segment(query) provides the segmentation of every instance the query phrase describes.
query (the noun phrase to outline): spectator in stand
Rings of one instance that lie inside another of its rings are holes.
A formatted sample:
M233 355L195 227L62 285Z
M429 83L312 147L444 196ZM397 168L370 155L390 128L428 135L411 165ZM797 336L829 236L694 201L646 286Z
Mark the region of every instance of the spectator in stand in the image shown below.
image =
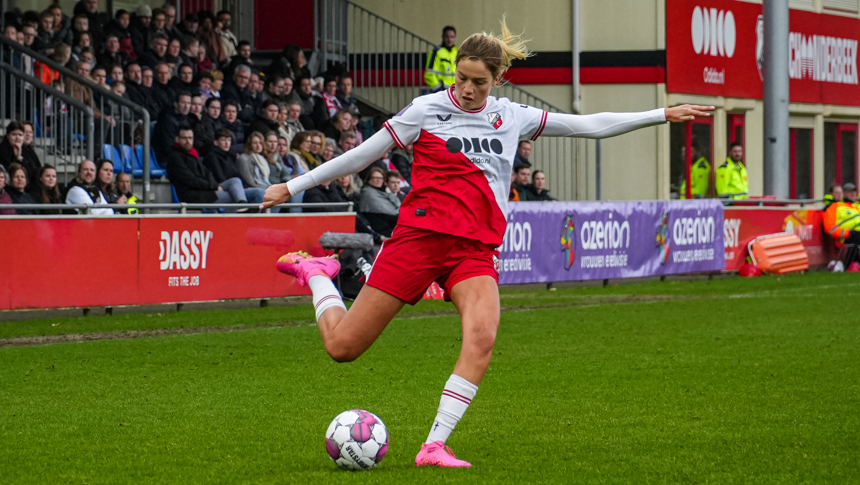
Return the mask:
M239 153L244 150L245 134L243 124L238 118L238 105L234 102L222 100L222 127L234 134L234 140L232 144L232 149L235 153Z
M339 156L343 154L342 150L338 148L334 140L328 137L325 141L324 147L321 155L324 163L328 162L336 156Z
M208 97L212 97L221 98L221 89L223 85L223 73L219 70L216 69L209 72L206 76L210 81L210 85L211 85ZM204 95L207 93L203 93Z
M304 207L303 212L345 212L347 209L344 204L350 202L350 200L339 185L330 181L326 181L310 189L306 190L303 200L304 203L316 203L339 204L330 206L318 207Z
M90 67L95 66L95 53L92 47L87 47L89 48L82 49L81 53L79 57L80 61L86 62Z
M240 179L235 177L219 182L215 178L213 174L202 162L193 146L194 140L193 131L188 127L181 127L176 138L176 143L172 149L167 168L169 178L175 189L180 201L190 203L244 203L248 201ZM245 208L238 212L248 212Z
M154 34L152 38L149 49L139 57L140 64L154 68L159 64L167 62L167 53L169 41L165 34Z
M170 85L174 92L177 93L182 92L190 94L192 96L196 96L200 95L198 86L194 83L193 70L192 66L185 64L180 64L178 71L178 76L173 78Z
M443 28L441 45L434 48L428 56L424 76L424 82L430 92L437 92L446 89L454 84L455 80L454 72L456 65L456 60L458 51L456 45L456 29L452 26L448 25Z
M101 204L108 203L96 183L96 166L91 160L85 160L79 165L76 177L69 186L65 199L65 204L82 204L86 205ZM96 215L114 214L114 210L107 208L97 208L91 210L90 213Z
M196 124L194 128L195 142L194 146L197 150L199 155L205 159L216 140L216 135L223 130L221 119L221 100L218 98L209 98L205 103L205 112L202 116L200 122Z
M359 212L376 232L389 238L397 222L400 205L400 200L396 194L387 193L385 185L385 173L380 167L372 167L368 173L368 177L361 191Z
M283 136L278 135L278 154L282 162L283 162L289 173L291 178L294 178L300 174L300 167L290 155L290 140Z
M185 65L190 66L192 73L192 77L197 76L198 72L197 62L198 52L201 44L196 38L189 36L184 36L181 41L181 50L178 55L178 69Z
M56 171L53 166L47 164L40 169L38 181L30 186L29 194L37 204L63 204L57 182L57 176ZM58 209L44 209L39 211L40 214L59 214L63 212Z
M402 204L407 192L403 191L401 187L401 183L402 179L400 173L395 170L391 170L385 173L385 182L388 192L397 196Z
M514 164L511 188L509 196L509 201L526 201L530 200L530 191L528 190L528 186L530 175L530 167L523 164Z
M355 148L356 137L353 132L344 132L341 136L341 138L338 145L343 154Z
M249 131L254 132L266 133L272 131L277 133L279 129L278 118L278 107L275 101L271 100L267 100L261 106L256 117L250 126Z
M179 56L181 52L181 41L177 39L173 39L168 41L168 45L167 52L165 56L165 62L171 67L174 77L178 72L178 68L180 64L180 60Z
M262 94L264 84L258 71L252 70L249 81L248 88L252 101L252 105L255 114L262 104L262 99L261 92Z
M154 100L151 89L143 84L143 72L140 65L136 62L132 62L126 67L125 80L127 97L135 103L147 109L151 113L158 113L158 107ZM151 86L152 78L152 70L148 67L147 70Z
M115 17L106 27L105 31L110 35L116 35L120 45L119 51L123 53L128 60L136 60L137 54L135 53L130 26L131 15L128 11L121 9L116 12Z
M142 73L141 76L141 84L145 87L151 90L153 85L154 79L154 71L151 67L143 66L141 68Z
M107 84L107 72L105 66L98 65L90 71L90 78L103 89L109 90L109 86ZM101 93L97 90L95 94L94 101L97 105L101 106L102 104L100 101L101 96L100 95Z
M202 96L198 94L191 97L191 106L189 112L189 121L193 129L202 119L204 108L204 104L205 102Z
M102 41L102 35L103 31L102 26L107 23L106 14L102 14L98 12L98 0L81 0L75 6L73 12L76 17L80 15L86 16L88 23L88 31L92 34L94 45L101 45Z
M35 185L38 180L38 175L41 169L42 164L33 146L35 130L33 122L28 121L21 122L24 132L24 138L21 150L23 161L22 165L28 173L28 185Z
M150 6L146 5L139 5L135 11L135 15L131 20L131 24L129 29L131 36L133 49L138 58L143 55L148 46L150 46L153 39L150 34L150 29L152 17L152 10Z
M268 76L265 81L265 88L260 94L260 100L263 102L270 100L280 103L286 102L286 99L283 93L285 87L284 78L276 75L272 76Z
M53 24L54 16L49 10L44 10L39 16L39 26L32 45L33 50L50 56L53 53L54 49L59 43L55 43L54 38Z
M116 175L116 181L115 183L118 194L126 199L126 204L133 205L137 204L139 200L132 192L132 179L131 174L122 172ZM132 214L137 214L139 210L130 208L125 210L125 213Z
M12 201L11 197L9 193L6 189L7 182L9 178L6 169L0 164L0 207L5 207L5 203L11 205ZM14 215L16 214L15 210L10 208L8 209L0 208L0 215Z
M199 16L195 13L191 12L186 14L184 20L177 25L178 30L184 35L187 36L196 37L198 32L199 24Z
M313 129L315 128L313 116L314 112L315 100L312 88L312 80L308 77L302 77L297 80L299 87L297 94L300 98L301 112L299 120L306 129Z
M330 123L328 122L344 108L337 96L337 78L328 75L324 80L324 88L319 98L315 98L315 105L313 115L313 119L315 127L320 130L325 129Z
M230 60L235 56L238 50L238 40L234 33L230 29L232 25L232 17L229 11L225 10L222 10L217 13L217 20L222 24L221 31L221 39L223 51L226 59Z
M528 188L530 195L528 200L541 201L551 201L556 199L551 196L546 188L546 178L544 172L540 170L536 170L531 174L532 184Z
M114 183L114 172L113 161L106 159L99 159L97 162L97 184L98 188L104 196L105 200L110 204L126 204L127 198L121 194Z
M248 136L243 153L238 156L237 161L237 168L241 176L244 187L267 188L272 184L269 182L270 168L270 163L264 152L265 146L265 138L260 132L253 132Z
M227 59L223 49L221 34L221 24L216 21L211 13L206 11L201 23L197 36L200 40L202 45L205 45L209 56L213 63L220 65Z
M304 174L319 165L316 159L310 152L311 142L312 138L310 132L299 132L293 139L290 145L290 160L289 165L294 166L299 168L299 174Z
M323 132L327 138L331 138L338 142L340 141L342 133L349 132L353 132L353 119L352 115L348 110L342 109L336 113L331 121L326 123Z
M322 154L322 148L325 143L325 138L323 133L316 130L310 131L311 137L310 152L313 156L317 163L317 166L323 163Z
M212 173L216 180L220 183L233 178L241 181L241 176L237 168L236 163L237 155L231 151L231 145L233 137L232 133L227 130L221 130L218 135L204 160L204 164ZM244 192L247 200L252 203L261 202L263 199L264 189L256 188L244 188Z
M238 67L244 65L251 69L254 67L253 61L251 59L252 50L249 41L241 40L238 45L238 53L233 57L225 70L225 76L229 76L233 75Z
M106 34L105 39L104 50L98 58L99 65L108 66L118 65L124 68L130 60L128 56L120 50L120 42L117 34L111 32Z
M197 68L197 72L204 73L208 72L213 70L215 66L212 61L207 54L207 50L205 45L198 44L197 55L195 59L193 59Z
M234 73L232 82L225 82L221 94L223 99L236 103L239 108L238 118L244 122L249 123L254 119L254 107L255 102L249 88L251 76L251 69L246 66L242 65L237 67Z
M124 82L124 74L122 66L115 65L110 68L108 73L108 77L107 82L111 85L116 82Z
M13 204L35 204L36 202L27 191L28 176L24 167L17 163L13 163L9 169L10 183L6 186L6 190L11 198ZM25 215L34 214L38 211L31 209L16 209L17 215Z
M530 164L529 157L531 156L533 147L531 141L527 140L520 140L518 145L517 154L515 155L514 164L518 164L528 166L526 167L531 167L531 162Z
M389 158L392 164L401 175L406 182L411 185L411 175L413 160L413 154L414 144L408 144L402 149L395 147L389 154Z
M152 21L150 25L149 30L151 35L161 35L165 36L169 44L170 38L166 29L166 15L164 11L157 8L152 10Z
M81 60L81 55L83 51L87 49L91 49L92 44L92 40L91 35L87 32L77 32L74 36L72 51L72 59L76 62Z
M278 114L277 118L278 126L278 135L286 138L289 142L297 131L294 131L288 123L289 111L287 104L283 103L278 103Z
M349 74L345 74L340 77L338 84L337 97L344 109L353 110L357 110L358 108L357 103L352 93L353 85L353 79Z
M278 146L279 142L277 132L271 131L265 135L265 145L264 154L269 162L269 182L272 184L285 183L292 178L290 172L279 153Z
M155 77L155 81L152 85L151 92L154 102L157 107L156 113L149 113L156 119L165 111L169 111L171 105L174 103L176 95L170 84L171 76L171 70L167 64L161 63L156 66L154 70Z
M165 14L165 31L170 39L180 39L184 36L179 29L176 20L176 9L172 4L166 3L160 8Z
M188 93L180 93L175 96L174 110L164 110L159 116L152 135L152 139L151 143L156 155L158 161L162 162L168 160L171 154L174 142L177 138L180 128L186 127L191 129L188 115L190 111L191 97Z
M296 103L300 103L301 99L299 97L297 93L294 89L294 82L291 78L287 77L284 80L284 90L283 94L287 104Z
M23 147L25 135L24 134L24 127L22 123L15 121L11 121L6 128L6 134L0 146L0 164L9 171L13 163L17 163L23 165L26 163L24 159Z
M311 74L305 65L307 64L303 51L295 44L288 44L282 51L280 57L274 60L270 65L267 71L267 76L272 76L276 75L285 78L289 78L295 81L302 77L306 77L310 78Z
M17 42L17 35L18 31L16 26L12 24L7 24L4 29L4 35L10 40Z
M63 14L62 6L58 4L53 4L47 10L53 14L53 31L54 43L59 44L65 43L66 44L71 45L73 38L71 27L71 19L67 16Z
M335 180L335 182L342 190L349 200L353 202L357 208L360 200L360 190L357 186L354 175L345 175Z

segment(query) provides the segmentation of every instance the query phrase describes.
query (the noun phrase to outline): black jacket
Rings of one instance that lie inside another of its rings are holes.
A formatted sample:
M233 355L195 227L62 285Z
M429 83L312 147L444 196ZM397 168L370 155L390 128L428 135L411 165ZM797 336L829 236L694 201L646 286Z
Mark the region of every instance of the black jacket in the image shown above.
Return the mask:
M220 183L230 178L236 177L241 178L241 174L238 171L236 164L237 154L230 152L226 152L214 145L204 160L204 164L212 173L216 180Z
M239 109L238 118L246 123L252 122L254 118L255 108L257 102L247 87L243 89L238 87L233 81L224 83L221 91L222 105L224 101L233 101L239 104Z
M166 61L166 57L158 57L155 51L151 48L147 48L143 54L139 56L138 61L140 65L145 66L152 67L150 68L155 69L157 65Z
M130 81L126 83L126 93L131 101L145 108L150 112L151 120L157 119L160 109L153 96L151 89L141 84Z
M19 192L10 185L6 185L6 190L10 195L13 204L36 204L36 202L31 195L26 192ZM37 210L27 209L16 209L16 214L23 215L36 214Z
M204 165L197 156L195 149L190 153L185 151L178 146L174 146L170 154L167 170L168 176L175 189L180 201L191 203L211 203L217 201L216 191L219 186L213 175Z
M156 120L161 113L165 111L173 111L173 107L175 102L175 93L169 84L164 85L154 81L150 90L154 104L157 108L156 113L150 112L151 119Z
M305 191L303 203L339 203L350 202L350 199L346 196L341 187L334 183L331 183L327 188L321 185L312 188ZM302 212L341 212L346 210L345 206L339 207L324 207L304 208Z
M237 119L232 123L228 123L222 116L221 120L222 128L232 132L235 137L231 146L231 152L236 153L240 153L244 150L245 132L241 120Z
M277 121L271 121L266 118L262 116L257 115L251 124L249 129L249 133L257 132L261 133L264 137L269 131L273 131L276 133L278 133L279 126Z
M529 193L529 197L528 200L533 201L551 201L558 200L551 196L546 188L539 194L533 185L528 185L527 189Z
M193 97L200 94L199 86L193 82L187 83L183 82L179 77L175 77L169 81L169 85L174 92L175 93L187 93Z
M190 127L187 115L176 114L172 109L171 111L163 111L159 116L154 130L152 136L151 144L156 153L157 158L160 164L167 160L175 143L180 127Z
M0 144L0 164L8 171L12 163L20 163L26 171L28 180L28 185L32 186L37 183L39 176L39 172L42 165L35 151L32 146L23 145L21 152L21 159L17 159L14 154L14 149L5 136Z
M223 129L220 119L211 118L207 113L203 113L201 120L194 125L194 146L200 156L205 157L214 147L213 143L218 132Z

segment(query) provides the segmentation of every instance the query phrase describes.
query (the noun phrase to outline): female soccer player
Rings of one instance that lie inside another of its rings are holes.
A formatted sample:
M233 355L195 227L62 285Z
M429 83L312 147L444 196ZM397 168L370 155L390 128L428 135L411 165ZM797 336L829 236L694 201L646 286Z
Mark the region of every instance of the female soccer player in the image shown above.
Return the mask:
M340 269L336 259L314 258L302 253L290 253L278 260L278 268L312 289L316 316L326 350L336 362L354 361L373 344L404 304L417 304L430 284L437 280L461 315L463 336L460 356L443 391L435 422L416 459L416 466L467 467L472 465L456 458L445 442L473 399L489 365L500 318L497 257L506 227L506 208L513 162L519 140L549 136L608 137L668 121L681 122L708 115L712 107L687 105L638 113L603 113L583 116L553 113L489 96L492 86L499 84L512 59L524 59L529 53L520 38L511 34L503 19L501 35L473 34L461 44L456 61L456 81L448 90L420 97L384 124L385 128L351 151L291 181L268 188L261 208L271 207L311 187L363 169L393 148L414 144L413 188L403 202L393 237L383 243L366 283L348 312L331 280Z

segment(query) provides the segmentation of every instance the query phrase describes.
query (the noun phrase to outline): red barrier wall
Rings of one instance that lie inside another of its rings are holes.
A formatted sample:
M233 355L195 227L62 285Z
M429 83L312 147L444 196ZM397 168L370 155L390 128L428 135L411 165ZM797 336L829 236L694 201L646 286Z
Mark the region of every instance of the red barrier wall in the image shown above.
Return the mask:
M810 209L795 210L778 208L728 208L724 208L724 230L726 270L738 270L746 262L747 246L756 237L763 235L791 231L798 235L802 241L809 257L810 266L824 266L834 257L835 246L831 238L824 234L820 210Z
M0 255L0 310L19 309L131 305L228 299L263 298L309 294L308 290L276 271L274 262L285 252L301 250L319 252L318 238L324 232L354 232L354 215L298 216L245 217L237 216L213 217L179 217L12 219L0 221L3 234L14 235Z

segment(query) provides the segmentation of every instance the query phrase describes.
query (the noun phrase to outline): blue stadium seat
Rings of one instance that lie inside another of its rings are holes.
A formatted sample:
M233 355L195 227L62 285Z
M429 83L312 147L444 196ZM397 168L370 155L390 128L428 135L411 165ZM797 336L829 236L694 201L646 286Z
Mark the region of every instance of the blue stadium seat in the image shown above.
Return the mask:
M103 158L107 159L112 161L114 166L114 172L117 173L121 172L123 167L123 163L119 153L115 147L109 144L103 144Z
M135 177L142 177L143 173L143 145L135 145L134 150L135 155L134 158L133 173ZM166 175L166 171L158 164L153 150L150 151L150 163L151 167L150 174L151 177L162 177Z
M120 146L121 157L122 165L122 171L129 174L133 173L134 165L134 152L131 146L125 144Z

